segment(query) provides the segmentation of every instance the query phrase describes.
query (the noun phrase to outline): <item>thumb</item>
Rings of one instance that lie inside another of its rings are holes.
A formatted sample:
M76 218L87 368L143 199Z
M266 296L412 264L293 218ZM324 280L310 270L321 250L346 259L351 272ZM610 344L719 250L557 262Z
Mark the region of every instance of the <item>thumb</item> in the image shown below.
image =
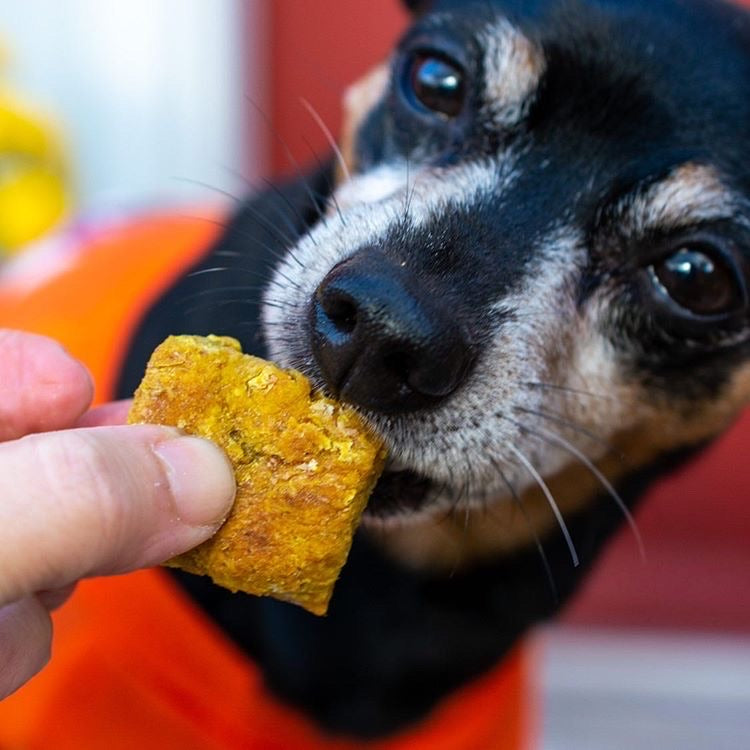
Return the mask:
M155 564L195 546L212 534L224 519L233 501L235 485L231 467L224 453L210 441L182 435L175 429L150 425L136 425L81 429L34 435L0 445L0 605L39 591L61 588L84 576L118 573Z

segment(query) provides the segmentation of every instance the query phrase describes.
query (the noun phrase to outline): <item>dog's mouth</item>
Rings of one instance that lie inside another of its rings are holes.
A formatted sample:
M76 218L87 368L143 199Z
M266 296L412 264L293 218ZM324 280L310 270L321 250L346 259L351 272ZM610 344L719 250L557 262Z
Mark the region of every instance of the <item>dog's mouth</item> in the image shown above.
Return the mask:
M429 500L435 489L435 483L430 479L413 471L407 470L386 470L379 479L370 497L365 512L365 518L369 520L386 520L399 516L414 514L420 511L428 504Z

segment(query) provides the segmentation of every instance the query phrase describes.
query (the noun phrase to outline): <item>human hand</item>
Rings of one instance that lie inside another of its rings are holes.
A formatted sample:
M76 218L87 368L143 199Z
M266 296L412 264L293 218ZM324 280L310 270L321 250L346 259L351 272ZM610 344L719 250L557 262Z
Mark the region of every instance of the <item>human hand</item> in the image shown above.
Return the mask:
M76 582L85 577L121 573L157 564L202 542L216 530L228 512L234 496L235 485L231 467L223 452L209 441L182 435L177 429L146 425L123 426L128 404L113 404L85 413L92 398L92 385L85 369L54 342L43 337L0 329L0 666L0 699L7 696L42 668L49 658L52 630L49 612L67 598Z

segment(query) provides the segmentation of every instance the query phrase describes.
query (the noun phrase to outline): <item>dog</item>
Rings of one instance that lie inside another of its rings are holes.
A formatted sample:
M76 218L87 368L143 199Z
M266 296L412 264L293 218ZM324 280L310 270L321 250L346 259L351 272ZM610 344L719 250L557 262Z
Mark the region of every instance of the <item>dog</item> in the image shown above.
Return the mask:
M632 521L631 508L650 481L686 460L729 425L750 397L748 274L750 267L750 147L745 136L750 119L750 22L744 10L713 0L411 0L414 20L386 63L349 90L338 157L320 169L253 196L237 211L213 251L152 308L137 331L118 391L131 394L154 347L169 333L219 333L237 336L247 349L304 372L318 388L358 407L386 441L390 454L325 620L275 601L232 596L203 579L176 574L182 587L260 665L270 690L330 732L365 738L384 737L417 723L445 696L498 663L531 626L553 615L575 590L615 528Z

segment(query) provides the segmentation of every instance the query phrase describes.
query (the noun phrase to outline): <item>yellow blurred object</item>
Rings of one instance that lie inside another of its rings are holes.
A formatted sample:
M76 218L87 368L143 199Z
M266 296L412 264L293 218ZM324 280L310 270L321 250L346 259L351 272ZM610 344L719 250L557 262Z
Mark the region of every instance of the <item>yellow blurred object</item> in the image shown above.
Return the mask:
M17 253L29 242L39 237L56 225L69 210L70 198L67 169L60 136L54 126L38 113L31 110L6 86L0 85L0 257ZM0 67L6 57L0 49Z

